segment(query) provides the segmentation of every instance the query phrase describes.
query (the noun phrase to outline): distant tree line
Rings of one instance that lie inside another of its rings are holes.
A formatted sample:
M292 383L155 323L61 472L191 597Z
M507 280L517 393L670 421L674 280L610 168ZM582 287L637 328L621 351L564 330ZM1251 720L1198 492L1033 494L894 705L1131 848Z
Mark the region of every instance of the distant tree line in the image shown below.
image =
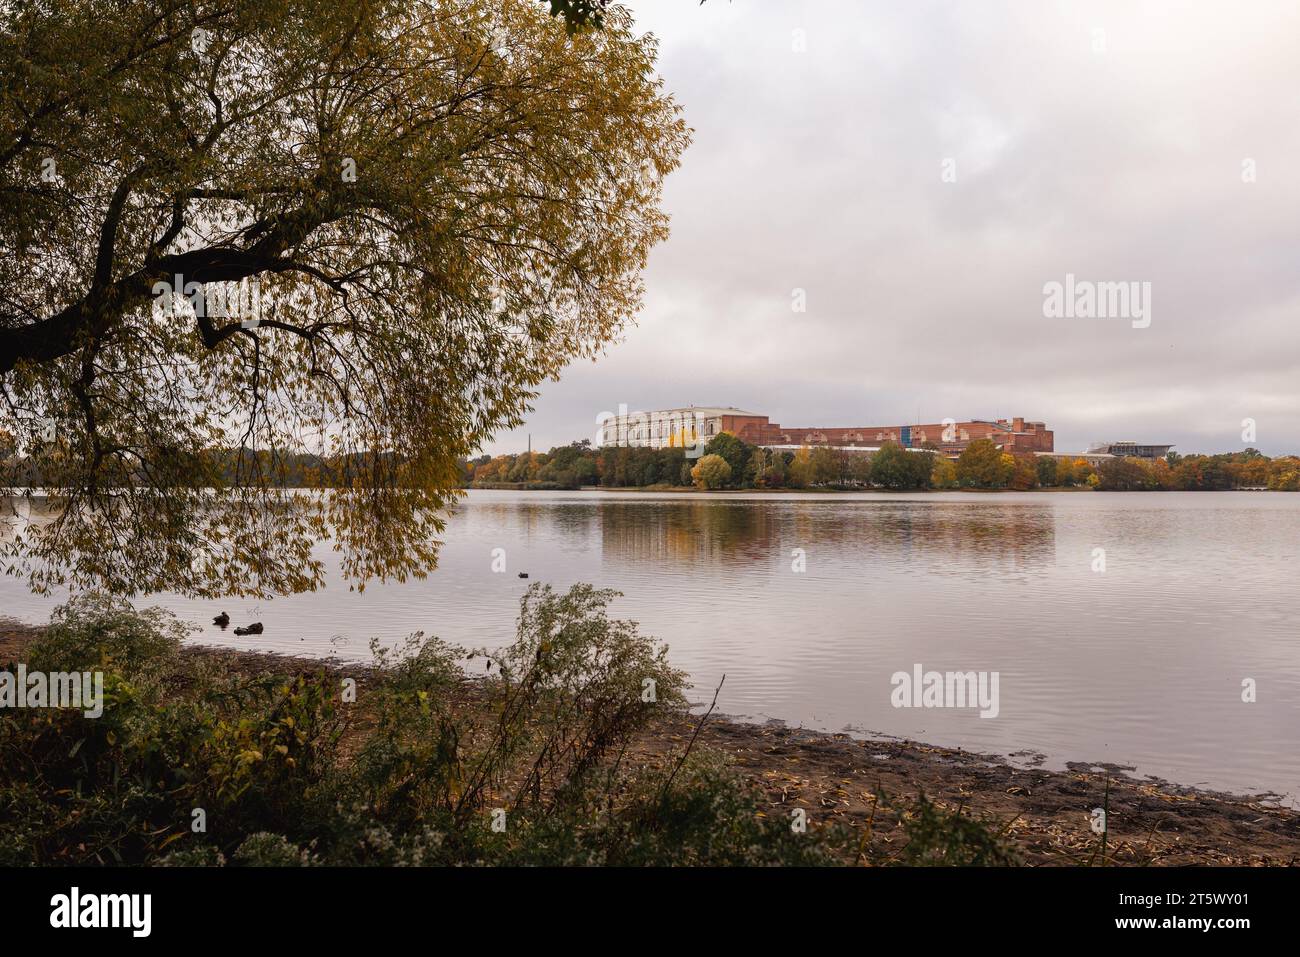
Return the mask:
M1164 459L1148 460L1127 458L1111 460L1103 464L1099 470L1099 487L1106 490L1129 491L1154 490L1224 490L1238 488L1265 488L1277 491L1300 491L1300 458L1293 456L1270 458L1254 449L1247 449L1241 452L1208 456L1171 453Z
M1300 458L1288 456L1271 459L1254 449L1219 455L1170 455L1158 460L1115 458L1096 467L1083 458L1012 455L985 438L971 442L955 462L930 449L910 450L888 441L873 454L821 446L776 451L748 444L731 433L721 433L708 443L700 457L688 458L683 448L594 447L588 439L542 452L479 457L463 463L463 485L477 488L514 487L565 489L594 486L621 488L672 487L727 489L884 488L894 490L947 489L1014 489L1083 487L1119 491L1158 490L1223 490L1248 487L1300 491Z
M236 488L272 481L277 487L327 489L360 487L372 479L376 469L401 472L396 456L359 453L328 456L280 451L240 449L215 449L196 453L171 448L167 453L176 466L183 466L187 486L199 488ZM44 472L41 459L20 454L11 438L0 431L0 464L14 486L33 488L61 487Z
M479 457L460 462L462 487L564 489L596 486L626 488L667 487L730 489L884 488L894 490L951 489L1013 489L1088 487L1107 491L1268 489L1300 492L1300 456L1267 457L1255 449L1216 455L1170 455L1161 459L1114 458L1096 467L1082 458L1012 455L985 438L970 443L955 462L930 449L908 450L888 441L873 454L826 447L772 450L750 445L732 434L723 432L708 443L700 457L688 459L683 448L593 447L589 439L541 452ZM213 449L189 462L189 472L205 487L236 488L254 476L274 475L277 485L294 488L352 488L366 483L368 469L401 467L394 458L356 455L328 456ZM34 461L19 456L11 439L0 432L0 460L8 460L17 483L32 488L47 485Z
M622 487L695 487L707 489L778 489L880 487L895 489L929 489L942 465L953 466L930 451L909 451L889 442L873 455L826 447L806 447L796 450L773 450L751 445L730 433L723 433L710 440L699 457L688 458L683 448L593 447L588 440L532 454L483 456L465 463L465 485L476 487L576 488L583 486Z

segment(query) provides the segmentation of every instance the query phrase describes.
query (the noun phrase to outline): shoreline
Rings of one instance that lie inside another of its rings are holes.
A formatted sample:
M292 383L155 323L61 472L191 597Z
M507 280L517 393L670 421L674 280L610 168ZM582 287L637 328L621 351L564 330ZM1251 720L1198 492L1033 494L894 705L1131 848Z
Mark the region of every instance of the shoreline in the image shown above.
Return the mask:
M502 483L489 485L459 487L462 492L541 492L564 493L598 492L619 493L669 493L723 495L733 494L784 495L871 494L909 496L913 495L958 493L978 495L999 494L1064 494L1087 493L1120 494L1191 494L1253 492L1279 492L1283 490L1253 488L1236 488L1205 490L1183 489L1098 489L1086 486L1036 486L1028 489L963 487L957 488L935 488L897 489L870 487L738 488L702 489L697 487L659 484L646 486L605 486L589 485L572 488L546 488L520 483Z
M848 733L815 731L772 722L755 724L736 717L713 714L703 721L696 746L725 754L736 772L761 795L766 815L787 815L802 807L814 828L833 819L861 831L877 852L905 844L901 829L908 802L922 794L937 804L998 823L1027 866L1078 866L1098 863L1099 838L1089 827L1093 808L1108 806L1106 865L1294 866L1300 863L1300 810L1275 804L1272 795L1240 795L1175 784L1149 776L1131 777L1125 767L1069 761L1065 771L1013 765L1004 757L903 739L851 737ZM309 657L235 650L188 642L182 653L246 673L289 675L322 671L353 678L363 690L374 666ZM695 734L702 717L694 714L660 720L634 739L625 759L655 767L671 766ZM0 662L13 661L37 629L0 622ZM475 680L466 676L453 707L475 708Z
M1086 487L1037 487L1025 490L1002 488L943 488L894 489L870 487L836 487L832 486L793 488L733 488L703 489L693 486L659 484L644 486L610 486L588 485L575 488L543 488L522 483L505 483L495 485L463 486L462 491L582 492L675 493L732 494L736 493L777 495L800 494L881 494L904 495L926 493L962 492L976 494L994 494L1019 491L1054 493L1092 492L1097 490Z
M963 808L1006 827L1008 837L1028 866L1083 866L1094 857L1099 841L1089 824L1092 809L1109 803L1108 865L1143 866L1300 866L1300 810L1273 804L1267 796L1228 793L1176 784L1152 777L1130 777L1126 768L1068 761L1066 771L1019 767L1000 756L902 739L855 738L846 733L815 731L773 722L761 724L715 713L704 722L697 744L726 754L738 774L763 795L770 815L788 815L796 808L806 809L812 827L833 817L857 829L870 825L871 841L903 845L900 811L878 807L877 791L891 798L914 799L919 793L949 809ZM196 644L187 646L187 653L213 657L233 667L290 672L321 668L356 679L362 688L371 666L270 653L237 651ZM701 716L695 714L658 722L636 738L625 759L655 766L671 765L695 732ZM465 706L472 706L474 678L464 679Z

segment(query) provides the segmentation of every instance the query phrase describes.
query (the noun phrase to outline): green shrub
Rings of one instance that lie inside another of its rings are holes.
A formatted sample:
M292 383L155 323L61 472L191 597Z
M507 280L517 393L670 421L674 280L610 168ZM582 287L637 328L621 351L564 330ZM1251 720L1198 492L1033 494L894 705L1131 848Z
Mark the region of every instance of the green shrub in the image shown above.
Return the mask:
M515 640L503 649L470 651L418 634L391 651L374 646L376 668L363 676L356 705L341 701L340 675L322 669L290 676L240 674L198 656L178 655L182 631L165 615L87 599L62 608L32 651L45 667L82 668L94 663L106 670L104 715L92 720L75 710L37 709L0 713L0 864L156 864L173 866L444 865L805 865L850 862L857 843L846 829L827 823L796 835L787 816L767 812L759 798L711 753L668 754L665 767L633 767L625 752L652 721L686 715L685 674L669 666L666 647L607 614L615 593L580 584L561 594L540 583L523 595ZM946 814L923 800L909 820L905 864L1005 863L1011 859L998 835L966 816ZM485 662L479 681L465 678L464 661Z
M909 840L902 853L900 863L916 866L926 865L959 866L1012 866L1021 862L1005 838L1005 827L997 827L994 822L974 818L960 811L950 812L929 800L922 794L905 818L904 825Z
M315 856L308 850L299 847L280 835L264 832L260 832L247 837L233 855L233 863L246 866L280 867L307 866L317 862Z
M170 613L158 608L137 611L124 601L97 594L75 597L54 611L49 624L29 646L29 668L46 671L111 670L127 678L174 663L188 629Z
M629 783L625 806L593 834L602 852L598 863L615 865L816 866L843 862L845 849L852 844L850 832L834 825L795 833L790 815L764 811L758 797L714 754L691 755L669 786L672 770L636 775Z
M197 845L174 851L153 862L158 866L171 867L218 867L225 866L226 861L225 857L218 848L208 845Z

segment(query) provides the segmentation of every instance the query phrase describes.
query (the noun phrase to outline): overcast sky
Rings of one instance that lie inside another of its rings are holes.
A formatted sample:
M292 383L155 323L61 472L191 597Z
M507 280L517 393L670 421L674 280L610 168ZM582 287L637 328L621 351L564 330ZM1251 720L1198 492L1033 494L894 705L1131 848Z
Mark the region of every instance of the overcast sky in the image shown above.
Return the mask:
M696 405L741 406L787 426L843 426L1021 416L1055 428L1057 450L1076 450L1103 438L1175 443L1182 452L1240 450L1243 418L1257 421L1257 447L1270 454L1300 451L1300 13L1297 2L950 2L834 0L635 0L639 26L661 38L661 73L694 130L694 142L666 189L673 236L653 253L640 323L595 363L579 363L544 388L526 427L500 435L487 452L543 448L594 435L598 412ZM1150 282L1150 322L1044 317L1044 284L1079 280ZM806 291L806 312L792 309L795 289Z

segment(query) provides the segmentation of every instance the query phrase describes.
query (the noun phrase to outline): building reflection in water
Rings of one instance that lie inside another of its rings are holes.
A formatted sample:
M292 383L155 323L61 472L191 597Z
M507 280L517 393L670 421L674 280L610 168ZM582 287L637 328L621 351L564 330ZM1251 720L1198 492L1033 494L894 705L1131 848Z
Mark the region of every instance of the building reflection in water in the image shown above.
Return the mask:
M598 506L601 545L605 562L683 564L714 567L789 562L793 548L803 548L811 563L814 555L831 562L894 565L917 561L958 574L1002 572L1032 573L1049 565L1055 558L1055 515L1050 506L1030 504L830 501L804 502L709 499L674 502L602 502Z

